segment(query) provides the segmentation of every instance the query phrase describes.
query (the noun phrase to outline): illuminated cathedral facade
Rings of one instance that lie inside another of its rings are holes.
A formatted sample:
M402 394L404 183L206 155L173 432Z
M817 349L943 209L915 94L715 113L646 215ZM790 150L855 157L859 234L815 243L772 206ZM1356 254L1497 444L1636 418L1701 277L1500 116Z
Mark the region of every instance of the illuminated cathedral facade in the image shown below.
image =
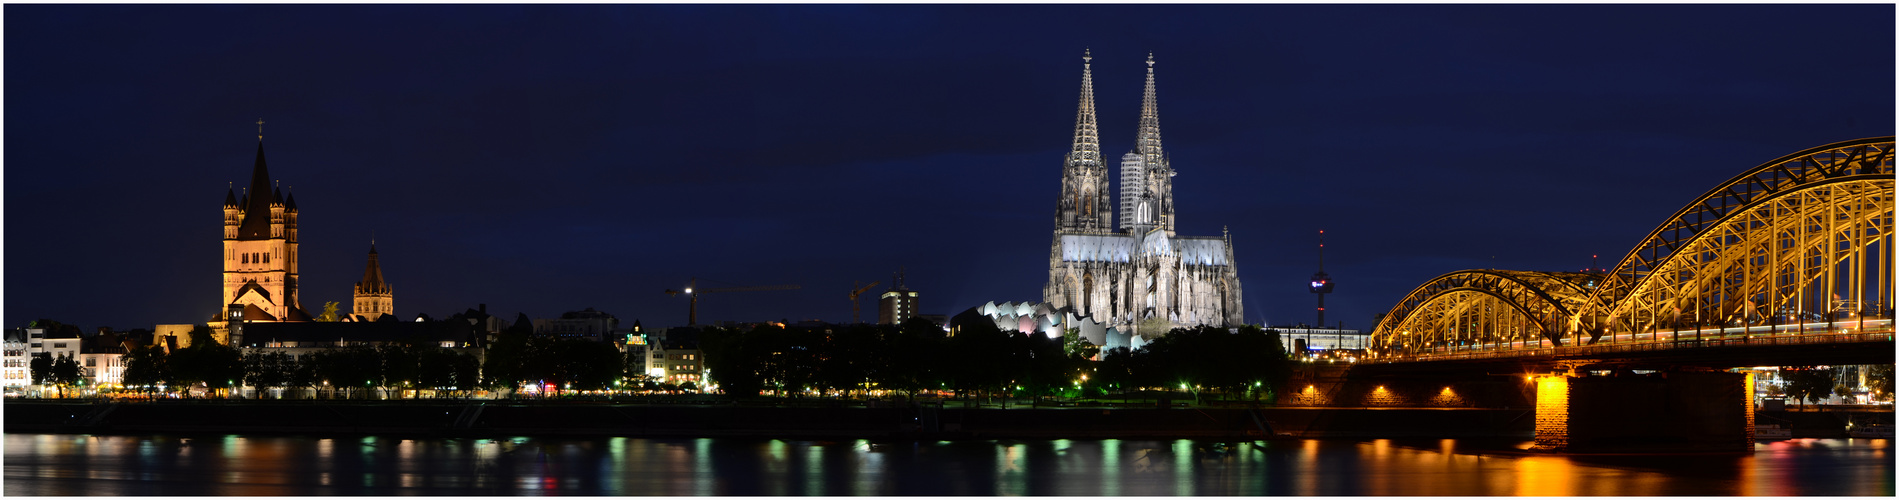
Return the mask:
M1137 136L1133 149L1122 157L1117 171L1102 157L1092 89L1091 56L1085 55L1080 101L1070 153L1065 158L1050 258L1050 272L1043 298L1051 307L1070 310L1087 321L1122 329L1144 325L1184 326L1199 325L1242 325L1241 293L1230 236L1198 237L1177 235L1172 180L1176 173L1161 146L1153 58L1150 53ZM1119 174L1119 193L1110 190L1110 177Z

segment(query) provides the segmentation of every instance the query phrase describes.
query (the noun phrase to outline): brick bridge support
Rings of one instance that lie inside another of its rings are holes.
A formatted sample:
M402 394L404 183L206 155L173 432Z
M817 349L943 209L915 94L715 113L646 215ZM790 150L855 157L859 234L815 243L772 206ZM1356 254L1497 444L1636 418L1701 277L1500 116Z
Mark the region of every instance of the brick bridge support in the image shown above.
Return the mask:
M1535 450L1574 452L1711 451L1749 451L1753 443L1753 374L1678 371L1646 375L1592 376L1547 375L1535 377Z

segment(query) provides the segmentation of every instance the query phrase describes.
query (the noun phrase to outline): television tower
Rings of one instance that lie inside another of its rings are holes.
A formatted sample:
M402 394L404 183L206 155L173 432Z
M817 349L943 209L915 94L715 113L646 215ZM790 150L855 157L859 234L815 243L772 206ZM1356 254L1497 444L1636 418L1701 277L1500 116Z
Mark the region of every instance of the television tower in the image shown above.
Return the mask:
M1323 328L1325 324L1324 317L1325 317L1324 296L1333 290L1333 285L1323 267L1323 229L1320 233L1319 256L1319 271L1311 276L1310 289L1311 293L1318 294L1317 316L1318 322L1315 327Z

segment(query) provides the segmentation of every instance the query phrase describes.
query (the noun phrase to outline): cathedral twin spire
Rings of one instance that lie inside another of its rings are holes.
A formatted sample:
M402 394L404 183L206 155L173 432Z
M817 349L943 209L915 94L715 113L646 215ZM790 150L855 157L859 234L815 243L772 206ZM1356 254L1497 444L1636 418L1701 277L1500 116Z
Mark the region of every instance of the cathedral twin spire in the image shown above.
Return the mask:
M1069 157L1070 169L1076 164L1084 162L1098 167L1100 163L1100 149L1091 73L1091 55L1085 51L1084 60L1084 70L1080 100L1078 108L1074 139Z
M1140 122L1133 151L1123 157L1119 198L1120 232L1138 232L1158 225L1171 233L1174 227L1172 213L1171 178L1174 174L1162 149L1159 129L1157 95L1153 69L1154 61L1151 52L1146 60L1147 68ZM1067 155L1064 173L1062 199L1058 204L1057 227L1063 231L1089 233L1115 233L1106 166L1102 160L1092 84L1091 53L1085 51L1083 80L1071 152Z
M1056 225L1061 231L1104 234L1112 232L1112 218L1108 179L1102 160L1092 85L1091 66L1092 55L1085 51L1083 80L1071 150L1065 157L1062 196L1058 203Z
M1135 151L1141 154L1158 158L1162 155L1161 141L1158 118L1157 94L1153 67L1155 62L1151 52L1146 60L1147 70L1144 89L1142 109Z

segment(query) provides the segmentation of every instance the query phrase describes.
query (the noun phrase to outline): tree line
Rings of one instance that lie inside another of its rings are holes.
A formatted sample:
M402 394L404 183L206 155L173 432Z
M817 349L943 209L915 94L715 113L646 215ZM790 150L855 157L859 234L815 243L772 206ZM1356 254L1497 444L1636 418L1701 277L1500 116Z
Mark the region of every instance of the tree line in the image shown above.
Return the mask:
M1792 366L1780 367L1779 374L1784 384L1780 387L1769 387L1769 394L1783 394L1796 402L1816 402L1826 400L1834 394L1850 395L1853 391L1859 370L1864 370L1868 388L1872 391L1875 400L1883 401L1892 399L1894 365L1890 364L1855 366Z
M274 389L334 398L369 398L391 390L432 389L439 395L462 394L479 388L517 390L528 384L547 384L565 390L608 390L623 387L625 377L643 377L643 359L625 354L610 343L533 336L527 328L513 328L499 335L481 358L422 339L374 346L363 345L307 351L297 356L283 351L252 350L248 352L215 342L208 327L200 326L191 331L189 347L169 351L157 345L131 348L125 358L124 386L130 391L185 390L198 386L215 392L246 385L267 396ZM659 390L678 388L644 381L639 388Z
M987 320L965 321L954 336L927 320L914 319L901 325L853 325L816 329L761 325L750 329L706 328L698 332L698 345L711 380L726 394L739 396L829 394L860 396L875 392L914 393L931 390L981 396L1097 396L1152 388L1267 399L1288 377L1291 365L1276 331L1247 326L1234 329L1203 327L1176 329L1138 349L1119 348L1103 352L1071 330L1060 338L1002 330ZM625 352L609 343L535 336L525 328L509 328L487 347L483 358L423 341L325 349L294 356L282 351L243 351L214 341L207 326L193 329L189 347L167 351L158 346L133 347L127 353L123 384L132 391L181 390L196 387L219 391L247 385L268 396L275 389L340 398L370 397L391 389L506 390L512 393L530 384L574 391L627 389L680 390L644 376L645 352Z
M1180 328L1137 349L1119 348L1105 352L1094 362L1098 349L1070 330L1061 338L998 329L992 322L976 318L962 322L954 336L927 320L914 319L899 325L848 325L824 330L761 325L748 330L710 328L700 332L700 345L711 378L726 394L740 396L771 394L797 396L810 392L861 395L879 390L912 395L921 391L946 391L964 395L997 396L1095 396L1154 388L1212 391L1231 397L1261 396L1282 385L1290 373L1290 363L1276 332L1246 325L1234 332L1218 327Z
M168 351L158 345L131 347L126 354L123 386L134 392L155 392L161 387L186 391L196 386L219 392L240 386L256 387L263 396L276 389L298 392L306 390L325 397L369 397L376 392L397 389L473 390L480 386L480 361L473 355L431 345L423 341L372 346L353 346L310 351L297 355L282 351L253 350L248 353L213 340L209 327L199 326L190 333L189 347Z

